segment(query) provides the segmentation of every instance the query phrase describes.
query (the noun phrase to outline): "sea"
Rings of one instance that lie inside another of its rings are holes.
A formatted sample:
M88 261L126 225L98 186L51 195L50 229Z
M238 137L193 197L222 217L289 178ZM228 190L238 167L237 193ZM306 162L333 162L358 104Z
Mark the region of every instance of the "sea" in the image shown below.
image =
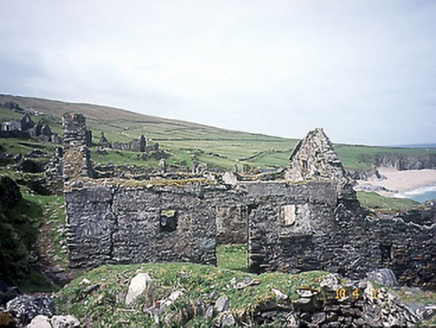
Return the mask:
M430 185L411 190L403 192L400 195L406 198L407 198L420 202L424 202L428 200L432 200L436 199L436 184L432 184L434 185Z

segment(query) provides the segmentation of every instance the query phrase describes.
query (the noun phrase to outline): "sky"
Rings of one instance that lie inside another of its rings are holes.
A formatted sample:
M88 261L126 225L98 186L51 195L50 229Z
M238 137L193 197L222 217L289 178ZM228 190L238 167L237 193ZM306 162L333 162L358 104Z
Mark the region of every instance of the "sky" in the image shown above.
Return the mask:
M106 0L29 0L11 1L3 0L0 16L0 93L112 106L151 115L200 123L230 129L285 137L300 138L315 127L322 127L333 142L379 145L436 143L436 1L432 0L129 0L118 1Z

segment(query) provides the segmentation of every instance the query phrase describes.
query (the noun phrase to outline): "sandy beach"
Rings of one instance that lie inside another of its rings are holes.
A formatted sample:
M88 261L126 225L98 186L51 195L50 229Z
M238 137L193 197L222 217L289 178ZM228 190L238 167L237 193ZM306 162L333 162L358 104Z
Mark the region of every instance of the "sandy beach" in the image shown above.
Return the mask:
M387 178L383 180L372 179L367 181L359 181L356 189L363 189L362 186L368 185L385 188L390 191L375 191L384 196L399 196L399 193L408 191L422 187L436 184L436 170L425 169L423 170L416 170L400 171L390 168L378 168L378 170L382 176Z

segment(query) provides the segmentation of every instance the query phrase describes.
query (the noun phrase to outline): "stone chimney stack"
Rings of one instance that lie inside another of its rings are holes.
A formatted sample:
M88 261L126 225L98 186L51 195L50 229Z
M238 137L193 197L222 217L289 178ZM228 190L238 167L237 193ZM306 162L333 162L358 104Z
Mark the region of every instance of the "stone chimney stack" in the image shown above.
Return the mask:
M83 114L77 113L68 113L63 116L62 120L62 124L64 132L63 140L64 148L66 149L70 147L77 147L85 145L86 131L86 118Z
M63 141L64 151L63 161L64 165L63 170L65 182L66 182L78 177L92 177L93 174L89 151L86 146L86 137L87 133L86 126L86 119L84 115L79 113L66 113L62 119L62 124L64 131Z

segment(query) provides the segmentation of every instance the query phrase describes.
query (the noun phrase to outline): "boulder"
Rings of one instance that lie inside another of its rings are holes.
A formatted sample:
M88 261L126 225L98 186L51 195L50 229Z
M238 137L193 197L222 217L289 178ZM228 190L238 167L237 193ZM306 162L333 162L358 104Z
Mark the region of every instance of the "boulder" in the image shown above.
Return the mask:
M222 177L224 184L232 185L236 185L238 183L236 175L230 172L225 172Z
M141 295L149 284L150 284L152 280L150 276L146 273L138 273L131 281L129 287L125 302L126 305L129 306L133 304L137 297Z
M52 316L51 321L52 328L78 328L80 327L80 323L74 316L68 315L61 315L57 316Z
M218 312L224 312L228 310L229 308L229 301L226 297L222 296L220 297L219 297L215 304L215 307Z
M39 315L32 319L29 325L26 326L26 328L80 328L80 322L73 316L69 315L65 315L53 316L51 319L43 315Z
M320 284L320 286L323 290L330 291L335 291L339 289L340 287L340 276L337 274L327 274L323 279Z
M391 269L385 268L381 268L383 269L378 269L367 273L367 278L379 284L390 287L399 285L395 276L395 275Z
M232 327L236 325L236 321L235 318L232 313L226 312L228 313L225 313L221 316L220 321L221 322L220 327Z
M37 315L37 316L33 318L29 325L25 326L28 328L52 328L52 326L48 317L43 315Z
M27 324L31 322L33 318L39 315L42 315L50 317L53 315L54 309L54 305L50 297L46 296L38 296L22 295L17 297L11 301L7 303L7 310L23 324Z

